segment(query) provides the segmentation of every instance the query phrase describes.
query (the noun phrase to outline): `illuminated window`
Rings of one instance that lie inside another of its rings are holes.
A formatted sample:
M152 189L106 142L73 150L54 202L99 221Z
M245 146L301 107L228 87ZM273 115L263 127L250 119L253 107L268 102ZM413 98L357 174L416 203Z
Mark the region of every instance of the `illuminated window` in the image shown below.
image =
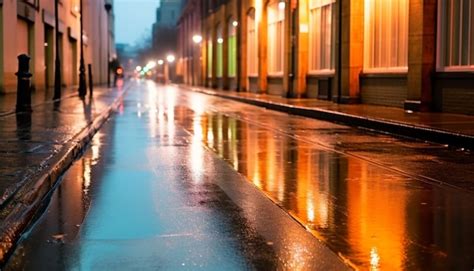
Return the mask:
M234 20L231 19L229 22L229 26L228 51L228 76L230 77L234 77L236 76L237 60L237 53L236 32L236 27L234 24Z
M258 50L256 25L255 16L255 9L252 9L249 13L247 17L247 62L248 74L254 76L258 75Z
M267 43L268 47L267 57L268 61L268 70L269 74L283 74L284 50L284 13L285 11L283 6L278 3L274 3L269 5L267 11L267 19L268 27L267 31L268 35L268 39Z
M207 42L207 74L210 79L212 76L212 70L213 56L212 58L213 51L212 38L209 38Z
M333 22L333 19L335 7L335 0L311 0L310 5L310 16L309 39L310 50L309 51L310 58L309 67L310 72L334 72L334 56L335 34L335 26Z
M445 0L439 1L438 16L438 70L450 71L463 70L474 70L474 2L471 0Z
M216 68L216 76L219 78L223 76L223 38L222 27L220 26L218 26L217 31L217 43L216 54L217 52L216 61L217 59Z
M408 64L408 0L365 0L365 49L364 70L371 72L406 72Z

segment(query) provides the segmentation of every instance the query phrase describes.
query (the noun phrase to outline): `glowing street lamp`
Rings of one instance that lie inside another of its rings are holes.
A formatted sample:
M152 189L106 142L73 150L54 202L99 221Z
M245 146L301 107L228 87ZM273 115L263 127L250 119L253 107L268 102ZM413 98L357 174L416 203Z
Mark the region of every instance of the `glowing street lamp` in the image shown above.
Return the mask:
M147 69L151 69L155 68L157 63L154 61L149 61L146 66L147 67L149 68Z
M219 44L222 44L224 40L222 39L224 38L218 38L217 41Z
M236 27L238 26L238 22L234 20L232 23L233 26Z
M142 68L141 66L137 66L136 69L137 72L139 72L143 69Z
M202 37L201 35L197 35L197 34L192 37L194 43L197 44L201 43L202 41Z
M159 61L158 59L158 63L157 61L158 65L160 65L160 66L164 64L164 62L161 58Z
M175 56L171 54L169 55L168 55L166 59L167 59L167 62L172 63L175 61Z

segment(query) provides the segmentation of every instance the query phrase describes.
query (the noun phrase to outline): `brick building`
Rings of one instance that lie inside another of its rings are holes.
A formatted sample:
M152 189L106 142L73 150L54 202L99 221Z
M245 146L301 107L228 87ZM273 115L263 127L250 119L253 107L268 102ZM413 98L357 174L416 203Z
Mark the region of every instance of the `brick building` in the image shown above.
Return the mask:
M198 3L201 8L199 29L187 30L183 23L187 21L190 12L184 12L179 23L181 43L181 57L189 58L189 42L198 31L203 38L200 52L200 69L203 79L198 83L210 87L255 92L290 97L311 97L345 103L362 103L384 105L416 110L427 110L468 114L474 114L474 2L466 0L271 0L189 0L190 3ZM183 78L190 78L191 69L183 69Z
M53 88L54 82L55 42L55 25L54 0L0 0L0 93L15 92L16 86L17 56L25 53L31 56L30 68L33 75L31 84L37 89ZM92 64L95 83L103 83L107 82L108 57L112 60L115 56L114 35L114 17L113 10L108 13L105 7L105 3L113 4L113 0L83 0L84 16L84 50L85 64ZM60 56L62 69L62 82L64 86L72 86L78 84L80 51L80 9L79 0L61 0L59 7L59 32Z

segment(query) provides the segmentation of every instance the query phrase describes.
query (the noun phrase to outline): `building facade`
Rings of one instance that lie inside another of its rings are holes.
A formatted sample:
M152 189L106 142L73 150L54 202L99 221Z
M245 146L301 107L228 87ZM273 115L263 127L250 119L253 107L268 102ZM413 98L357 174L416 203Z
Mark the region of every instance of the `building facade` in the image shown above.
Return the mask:
M344 103L364 103L399 107L411 110L434 111L474 114L474 2L466 0L271 0L201 0L201 34L203 38L200 65L204 78L200 83L209 87L264 93L288 97L309 97ZM183 39L192 39L191 33L181 30ZM184 78L189 77L190 70L183 70ZM182 21L188 16L184 12ZM186 55L181 49L181 57Z
M182 10L183 5L183 1L179 0L165 0L160 2L160 6L156 9L156 21L153 25L152 34L153 52L154 50L155 57L163 59L169 54L174 54L175 56L177 52L176 48L177 40L178 33L177 32L177 22Z
M184 83L192 85L201 85L204 79L202 71L206 68L202 64L203 47L201 46L202 38L201 34L202 32L201 22L202 8L202 0L188 0L184 8L177 24L178 28L178 55L180 56L178 60L180 68L177 72L181 74ZM195 36L196 41L192 41Z
M55 23L54 0L41 1L37 0L0 0L0 93L16 92L16 73L18 68L17 55L26 54L31 57L30 70L33 75L32 80L32 86L36 89L47 89L54 86L55 40ZM113 11L108 12L105 8L106 3L113 4L113 0L83 0L84 16L84 50L85 64L92 64L95 83L103 83L107 82L108 59L114 58L115 54L114 38ZM80 0L61 0L59 6L59 52L61 63L62 86L73 86L78 84L80 53Z

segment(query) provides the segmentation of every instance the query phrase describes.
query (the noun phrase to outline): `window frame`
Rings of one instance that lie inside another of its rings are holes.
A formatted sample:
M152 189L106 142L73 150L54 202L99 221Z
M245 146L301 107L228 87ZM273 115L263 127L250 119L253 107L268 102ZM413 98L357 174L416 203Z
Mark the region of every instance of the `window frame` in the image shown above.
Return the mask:
M259 62L258 53L258 30L257 23L255 15L255 7L249 10L247 17L247 77L254 77L258 76L258 66ZM253 38L251 41L250 34L253 30ZM253 26L252 28L249 26Z
M208 35L206 50L207 56L207 75L206 73L207 78L212 78L213 76L213 59L214 61L213 52L213 44L212 35Z
M237 31L236 26L233 25L234 20L231 16L231 18L229 18L227 28L228 26L228 35L227 39L228 45L227 51L228 59L228 75L226 75L230 78L233 78L237 76Z
M405 18L401 18L400 14L402 10L398 9L398 13L397 24L393 24L394 9L385 7L379 4L387 5L395 3L400 4L400 1L370 0L365 0L364 5L364 50L363 73L407 73L409 61L408 59L409 41L409 0L405 0ZM377 37L377 35L385 35L392 37L393 27L398 33L405 29L405 35L400 34L396 37L398 42L393 47L393 39L388 42L381 37ZM390 66L395 54L397 57L396 62L404 61L403 66ZM387 65L385 66L380 63L376 64L377 59L386 59ZM405 39L403 48L405 53L400 45L403 38ZM384 57L380 56L384 51L388 54ZM387 14L379 14L387 11L391 12ZM396 47L396 52L392 49ZM377 52L379 56L374 56ZM403 57L399 56L404 53Z
M438 2L437 27L437 36L436 69L437 72L474 72L474 5L473 1L469 1L468 18L468 24L471 28L467 30L468 38L468 48L472 48L467 53L467 65L445 65L443 58L444 59L448 57L446 54L446 36L443 30L452 33L454 26L454 15L458 15L460 22L459 22L462 27L462 11L463 13L462 1L460 1L460 14L455 14L453 9L454 1L450 0L443 0ZM445 19L443 15L445 15L445 10L443 10L443 4L450 5L451 16L450 17L451 21L446 25L442 25L445 23ZM460 29L459 39L456 45L459 47L459 61L462 62L462 51L460 42L463 38ZM451 44L453 41L453 37L449 36Z
M216 41L215 39L216 45L216 78L223 78L224 76L224 58L223 60L224 54L224 48L223 43L225 42L223 32L223 28L222 24L219 23L216 28ZM220 44L219 39L223 39L221 43Z
M267 76L283 76L284 72L285 60L285 32L286 18L285 14L287 7L284 9L280 9L278 5L280 2L272 2L267 5L267 58ZM279 33L280 35L281 40L278 48L278 42L271 42L270 35L274 34L271 31L273 24L275 28L275 35L278 36ZM281 62L274 63L278 54L281 58ZM271 10L276 10L276 16L271 16ZM280 31L278 34L278 27L281 27ZM280 52L277 50L280 49Z
M336 51L335 47L336 41L336 33L335 16L336 0L309 0L309 10L308 14L309 22L308 45L309 43L308 60L308 75L331 75L335 74L335 55ZM322 49L320 46L325 42L321 39L322 21L321 15L318 22L313 23L314 18L313 11L320 8L320 12L329 5L331 9L331 24L330 29L331 41L330 48L331 52L330 57L330 63L329 68L321 68L322 64L321 57L321 53ZM319 47L316 48L314 43L313 45L313 35L318 35L318 33L314 33L315 29L315 23L319 28ZM318 68L313 67L313 61L317 62L319 61ZM317 61L315 59L318 49L319 48L319 55Z

